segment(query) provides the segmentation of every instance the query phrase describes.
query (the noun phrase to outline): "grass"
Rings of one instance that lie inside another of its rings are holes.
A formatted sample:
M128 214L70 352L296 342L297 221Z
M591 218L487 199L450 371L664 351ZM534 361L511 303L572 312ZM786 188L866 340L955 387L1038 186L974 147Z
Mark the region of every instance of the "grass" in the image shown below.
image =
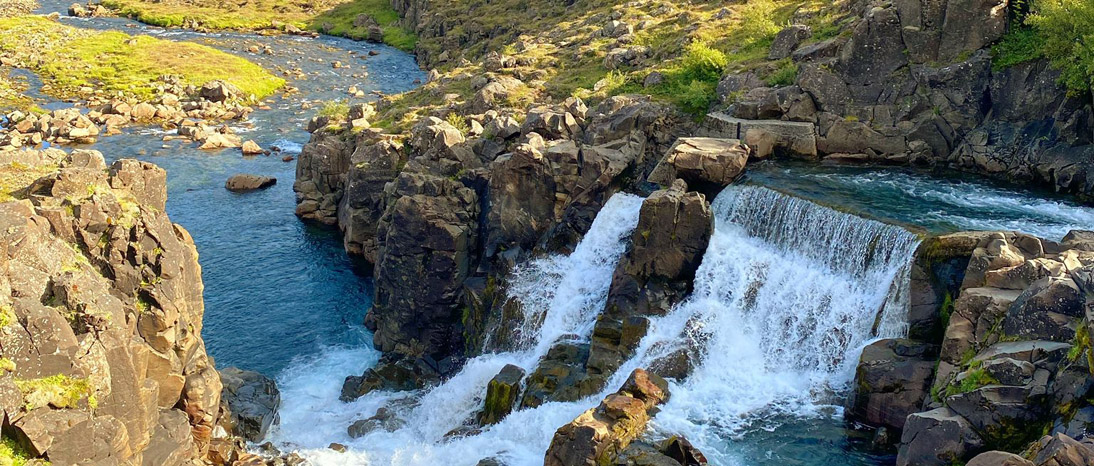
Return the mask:
M59 409L76 408L81 400L86 399L88 406L92 409L97 408L97 402L92 392L92 388L86 379L74 378L60 374L36 379L16 379L15 383L23 395L25 407L28 411L47 406Z
M6 202L14 200L26 199L26 188L39 178L53 172L58 168L54 165L50 165L46 164L34 166L28 166L15 162L8 164L0 164L0 202Z
M970 392L987 385L1000 383L982 368L976 368L968 371L963 379L958 383L947 386L943 394L942 398L947 398L951 396Z
M383 30L383 39L385 43L407 51L413 51L417 39L413 32L398 25L398 15L387 0L328 0L306 1L266 0L243 0L236 2L224 2L213 0L104 0L103 4L121 14L145 23L165 27L179 27L192 24L211 30L244 30L281 29L284 24L327 34L344 36L360 40L367 37L367 28L356 27L352 24L359 14L367 14L373 17Z
M348 118L349 106L345 100L337 100L333 101L324 102L317 112L318 116L344 120L344 119Z
M147 99L156 95L159 78L164 75L178 75L185 84L199 85L218 79L231 83L247 94L259 99L270 95L284 85L284 80L274 76L259 66L247 60L200 44L169 41L146 36L131 36L117 31L101 32L84 30L64 25L39 16L0 18L0 52L13 55L41 77L56 97L66 98L80 95L82 88L89 87L111 92L121 92L138 98Z
M308 20L307 28L327 34L347 37L357 40L362 40L368 38L368 31L366 27L359 27L354 25L357 16L363 14L371 16L382 29L384 43L408 52L413 51L418 39L414 33L398 24L399 18L398 13L392 8L389 0L357 0L339 5Z

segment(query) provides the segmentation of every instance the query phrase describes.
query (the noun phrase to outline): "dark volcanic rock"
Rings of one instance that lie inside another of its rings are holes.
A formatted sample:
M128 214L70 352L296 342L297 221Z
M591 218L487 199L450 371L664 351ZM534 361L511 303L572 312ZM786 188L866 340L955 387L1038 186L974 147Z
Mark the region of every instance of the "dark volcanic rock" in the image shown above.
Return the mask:
M258 442L262 440L270 428L279 422L278 409L280 405L280 394L273 380L253 371L246 371L231 367L220 371L221 379L223 384L222 401L226 404L231 415L231 421L238 433L249 441Z

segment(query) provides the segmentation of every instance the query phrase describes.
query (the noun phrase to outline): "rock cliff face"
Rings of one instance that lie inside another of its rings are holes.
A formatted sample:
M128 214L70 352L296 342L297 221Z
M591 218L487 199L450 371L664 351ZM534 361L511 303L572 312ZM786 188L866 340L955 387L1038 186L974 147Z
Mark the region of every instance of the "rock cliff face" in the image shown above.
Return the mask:
M1090 455L1090 447L1071 438L1083 438L1094 426L1089 398L1094 388L1090 359L1094 297L1091 279L1094 268L1094 249L1085 239L1091 234L1073 231L1060 244L1016 233L979 232L950 235L926 241L917 264L929 272L933 284L957 284L956 288L940 287L945 297L936 304L943 333L915 332L917 340L881 340L863 352L856 378L856 393L850 417L866 423L902 432L897 464L929 465L968 461L981 452L999 449L976 461L1004 460L1002 451L1017 453L1026 450L1022 464L1068 464L1063 457ZM966 265L954 274L953 263Z
M220 407L221 382L201 338L203 311L201 271L193 241L183 227L171 223L165 213L166 173L154 164L122 159L108 167L97 151L0 151L0 166L13 167L0 174L11 200L0 204L0 358L0 405L6 418L5 438L10 434L30 457L46 457L54 464L190 464L232 440L217 424Z
M718 88L726 116L750 120L770 120L774 128L787 128L793 121L812 124L817 155L835 160L943 166L1024 182L1034 182L1090 199L1094 196L1094 113L1088 96L1069 96L1046 61L1038 60L1002 69L993 68L990 47L1013 25L1007 1L951 0L912 0L895 2L857 1L847 5L853 21L847 34L794 49L788 57L800 70L793 84L777 88L769 87L752 72L727 75ZM707 123L719 134L715 117ZM790 139L802 143L807 135ZM790 146L790 140L775 145ZM802 26L791 26L786 33Z

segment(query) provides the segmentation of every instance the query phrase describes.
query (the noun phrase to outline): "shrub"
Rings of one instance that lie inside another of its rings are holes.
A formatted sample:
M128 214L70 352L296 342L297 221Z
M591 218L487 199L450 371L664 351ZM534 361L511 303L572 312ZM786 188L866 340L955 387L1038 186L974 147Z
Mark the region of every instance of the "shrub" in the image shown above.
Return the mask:
M788 59L787 60L783 60L779 67L768 76L765 81L768 86L775 87L787 86L793 84L795 81L799 70L798 65Z
M706 82L715 82L719 81L728 63L728 58L723 52L700 42L691 42L681 60L681 64L679 72L680 79L685 82L697 81Z
M1026 23L1035 29L1040 38L1042 52L1062 74L1061 81L1072 95L1088 92L1094 83L1094 2L1087 0L1038 0L1033 5L1033 11L1026 19Z

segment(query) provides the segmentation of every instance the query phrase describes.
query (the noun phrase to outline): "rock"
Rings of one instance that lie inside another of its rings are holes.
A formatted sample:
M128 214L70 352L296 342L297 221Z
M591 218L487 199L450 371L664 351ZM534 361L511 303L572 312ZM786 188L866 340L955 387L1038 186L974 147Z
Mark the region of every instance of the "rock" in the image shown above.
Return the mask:
M892 428L901 431L909 415L917 412L929 393L938 348L934 345L907 340L880 340L867 346L863 351L856 370L854 398L847 417L874 426Z
M966 466L1034 466L1034 463L1016 454L999 451L989 451L976 456L967 463Z
M329 449L334 451L336 452L343 453L347 451L347 447L346 446L339 443L330 443L328 447Z
M663 186L671 186L676 177L682 179L692 188L710 195L716 194L724 187L732 183L743 171L748 159L749 150L739 140L733 139L699 138L692 137L679 139L649 175L648 181Z
M897 459L897 466L920 465L928 466L935 465L941 466L964 460L974 454L984 446L980 437L972 428L968 421L946 408L939 408L930 411L912 414L906 420Z
M376 296L373 311L376 321L374 344L383 351L415 356L431 355L440 360L452 352L452 322L458 321L460 315L458 292L471 270L473 245L478 235L478 197L475 192L452 180L423 174L404 173L385 187L392 199L380 220L377 230L378 251L375 270Z
M477 422L481 425L495 424L509 414L515 406L521 391L521 382L525 375L524 370L517 366L508 364L489 382L483 408L477 415Z
M240 97L242 93L238 88L233 85L223 81L216 80L207 83L202 86L199 92L200 98L214 102L225 102L230 100L234 100Z
M221 399L228 406L235 432L252 442L259 442L264 438L270 427L276 425L279 420L278 409L280 405L280 394L274 381L256 372L230 367L220 371L223 388Z
M609 464L643 431L651 416L650 410L668 398L667 383L659 377L650 375L641 369L636 369L618 392L607 396L598 407L588 410L570 423L557 430L546 453L544 466L563 466L585 464Z
M238 192L244 192L267 188L276 184L276 178L265 176L246 174L237 174L228 179L225 186L229 191Z
M1035 454L1032 459L1037 466L1077 466L1094 464L1094 444L1088 439L1081 442L1062 434L1042 437L1031 449Z
M807 26L798 24L786 27L776 34L771 46L768 56L768 60L780 60L789 57L802 41L809 38L812 34L811 29Z
M1094 231L1071 230L1063 239L1061 244L1064 248L1071 249L1077 249L1087 251L1094 251Z
M152 105L146 102L142 102L132 107L130 114L131 118L136 121L146 121L152 119L156 113L156 108Z
M207 134L198 149L207 150L213 150L227 148L236 148L241 146L241 142L239 137L231 134L224 134L215 132Z
M366 419L356 421L348 427L347 432L351 438L359 438L375 430L380 429L391 432L403 427L404 423L390 408L382 407L376 410L374 415Z
M818 154L815 128L812 123L775 120L745 120L716 112L708 115L699 134L703 136L741 140L746 136L750 130L757 129L764 130L775 137L775 148L774 152L776 156L790 156L808 158L815 158Z
M252 140L244 141L241 147L242 153L245 155L257 155L267 153L259 145Z

